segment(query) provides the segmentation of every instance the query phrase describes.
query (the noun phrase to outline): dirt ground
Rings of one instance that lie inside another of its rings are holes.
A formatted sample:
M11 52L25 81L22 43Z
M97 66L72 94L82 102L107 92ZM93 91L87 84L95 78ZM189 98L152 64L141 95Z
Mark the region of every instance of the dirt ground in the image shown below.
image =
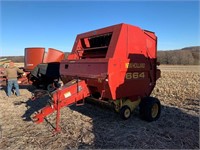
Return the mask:
M138 109L133 113L130 119L125 121L120 119L119 115L111 110L101 105L87 103L84 105L79 107L75 106L66 107L61 110L61 126L62 132L58 134L53 133L53 126L55 126L55 114L48 116L44 122L40 124L36 124L31 121L30 116L37 110L43 107L46 103L47 97L40 98L36 101L30 101L31 94L34 90L34 87L30 86L20 86L21 97L12 96L10 99L6 95L5 88L0 90L0 149L85 149L199 149L199 121L200 95L199 91L200 87L200 75L199 66L161 66L162 76L158 81L152 95L160 99L162 106L162 111L159 120L150 123L140 119L139 116Z

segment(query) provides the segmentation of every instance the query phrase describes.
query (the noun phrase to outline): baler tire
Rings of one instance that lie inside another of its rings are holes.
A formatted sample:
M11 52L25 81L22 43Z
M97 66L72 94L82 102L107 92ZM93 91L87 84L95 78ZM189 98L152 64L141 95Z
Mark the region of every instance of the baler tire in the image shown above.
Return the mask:
M161 106L160 102L157 98L151 97L147 97L143 99L142 100L139 106L140 107L139 112L140 110L140 115L141 119L145 120L149 122L155 121L160 117L161 111Z
M131 109L126 105L122 107L119 112L120 116L123 120L126 120L130 118L131 114Z
M51 83L47 85L46 88L49 92L51 92L55 90L55 88L53 84L54 83Z

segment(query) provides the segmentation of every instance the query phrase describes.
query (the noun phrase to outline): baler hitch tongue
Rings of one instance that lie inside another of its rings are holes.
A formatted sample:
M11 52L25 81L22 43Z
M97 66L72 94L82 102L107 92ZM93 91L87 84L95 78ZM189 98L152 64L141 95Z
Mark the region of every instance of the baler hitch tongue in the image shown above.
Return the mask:
M71 105L72 104L76 103L81 100L89 96L90 94L87 85L84 80L73 80L69 82L62 87L58 89L52 93L52 104L45 107L41 109L39 113L38 113L33 117L32 117L34 122L39 123L43 122L44 118L55 111L57 111L56 122L56 131L60 131L59 130L60 110L62 107Z
M38 124L43 122L45 117L50 114L54 112L56 110L54 108L50 106L47 106L42 109L32 117L33 122L38 123Z

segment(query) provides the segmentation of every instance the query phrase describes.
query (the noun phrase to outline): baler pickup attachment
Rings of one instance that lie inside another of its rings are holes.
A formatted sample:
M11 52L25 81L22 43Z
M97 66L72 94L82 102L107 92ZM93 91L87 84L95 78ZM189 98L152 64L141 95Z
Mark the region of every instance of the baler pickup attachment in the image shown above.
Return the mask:
M90 95L87 85L84 80L81 80L75 79L67 83L62 87L53 92L51 96L51 104L45 107L38 113L33 117L33 119L36 123L40 123L43 122L44 118L55 111L57 111L56 126L56 131L60 131L59 126L58 124L60 119L60 109L65 106L68 106L82 100Z

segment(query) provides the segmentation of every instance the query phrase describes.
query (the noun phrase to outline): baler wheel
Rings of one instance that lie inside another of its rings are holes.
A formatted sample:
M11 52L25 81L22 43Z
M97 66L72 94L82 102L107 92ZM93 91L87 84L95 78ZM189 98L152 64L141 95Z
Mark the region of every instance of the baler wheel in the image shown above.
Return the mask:
M47 85L47 89L50 93L51 92L55 90L55 85L54 87L53 83L51 83Z
M126 120L130 118L131 114L131 109L126 105L122 107L119 112L120 116L123 120Z
M153 121L157 120L160 116L161 110L161 106L160 102L157 98L151 97L147 97L143 99L142 100L139 106L140 108L140 114L141 118L145 120L150 122Z

